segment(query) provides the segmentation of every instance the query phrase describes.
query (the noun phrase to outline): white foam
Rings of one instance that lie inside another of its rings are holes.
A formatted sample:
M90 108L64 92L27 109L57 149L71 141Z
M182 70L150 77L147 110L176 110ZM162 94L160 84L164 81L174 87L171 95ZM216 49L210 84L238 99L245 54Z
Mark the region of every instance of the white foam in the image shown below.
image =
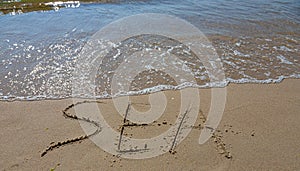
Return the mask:
M236 50L234 50L234 55L238 56L249 57L251 56L248 54L244 54Z
M288 60L283 56L282 55L278 55L277 57L276 55L277 59L278 59L282 62L280 63L290 64L288 65L294 64Z
M252 83L264 84L279 83L283 81L284 79L289 78L300 78L300 74L293 74L289 76L280 76L277 78L270 78L263 80L259 80L251 78L245 78L237 79L228 78L224 81L220 82L215 82L207 83L204 85L199 85L187 82L179 85L178 86L166 85L160 85L148 88L138 91L120 92L113 95L110 95L106 93L104 93L100 96L96 96L87 94L80 94L76 95L76 94L71 97L69 96L48 96L44 95L32 96L22 96L18 97L14 96L3 96L3 92L0 92L0 101L11 101L20 100L31 101L49 99L58 99L73 98L94 99L102 99L119 97L124 96L140 95L153 93L161 91L170 90L179 90L187 88L218 88L227 86L230 83L235 83L239 84Z
M67 1L65 2L61 1L57 1L55 2L51 2L43 3L47 6L55 7L53 8L56 9L59 7L75 8L81 7L80 6L80 1Z

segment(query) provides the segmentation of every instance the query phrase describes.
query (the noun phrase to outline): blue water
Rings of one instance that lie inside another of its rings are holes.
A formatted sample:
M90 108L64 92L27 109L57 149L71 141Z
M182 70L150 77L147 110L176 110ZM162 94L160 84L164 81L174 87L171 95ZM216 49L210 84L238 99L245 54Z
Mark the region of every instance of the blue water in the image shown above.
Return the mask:
M57 11L37 12L33 12L14 16L4 15L0 17L1 39L22 39L27 40L46 39L63 37L75 27L80 32L91 34L95 32L105 25L115 20L123 17L141 13L160 13L174 15L187 20L199 28L206 33L229 33L233 34L236 32L247 35L247 31L251 32L250 29L265 33L270 30L262 30L264 26L259 22L265 22L269 23L269 27L276 26L275 31L299 31L300 17L300 1L296 0L287 0L283 1L275 0L267 0L263 1L257 0L250 1L227 0L218 0L214 1L204 0L200 1L196 0L190 0L182 1L178 0L170 1L153 0L151 1L126 1L119 3L95 4L81 4L80 8L74 9L70 8ZM289 24L281 25L281 21ZM246 28L246 31L240 30ZM294 26L298 26L296 29Z
M272 68L265 68L270 65L265 61L260 61L253 57L253 61L260 62L265 69L283 68L283 70L269 74L263 70L263 74L267 77L257 77L245 72L238 77L231 77L232 73L228 72L228 81L237 82L242 82L246 80L261 82L286 77L297 77L300 72L299 66L300 4L300 0L267 0L263 1L257 0L250 1L230 0L217 0L213 1L205 0L200 1L194 0L175 0L171 1L152 0L148 1L123 1L116 3L90 4L83 4L78 8L67 8L57 11L35 12L25 13L18 15L0 15L0 98L37 97L51 98L70 97L70 90L69 79L72 75L72 71L77 55L87 40L96 32L104 26L122 17L143 13L160 13L173 15L186 20L197 27L209 37L220 36L212 43L221 51L220 55L230 69L232 62L239 66L234 71L239 73L239 69L247 70L251 66L241 64L238 60L241 53L251 56L268 56L273 60L277 60ZM268 46L267 48L254 52L250 49L235 47L236 40L224 39L222 35L254 46L259 38L263 37L257 47ZM275 53L267 49L277 49ZM230 57L236 55L234 59ZM281 62L286 60L289 62Z

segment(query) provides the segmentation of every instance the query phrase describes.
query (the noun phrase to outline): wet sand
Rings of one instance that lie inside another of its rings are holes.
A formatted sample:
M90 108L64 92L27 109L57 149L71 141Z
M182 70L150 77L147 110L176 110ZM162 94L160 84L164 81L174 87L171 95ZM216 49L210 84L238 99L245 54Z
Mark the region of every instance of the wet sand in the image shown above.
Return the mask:
M57 100L0 102L1 113L0 118L0 170L115 170L156 170L160 169L167 170L300 170L300 164L300 119L299 115L300 107L300 79L288 79L278 84L230 84L227 88L227 101L223 117L214 137L202 145L197 144L202 129L198 125L203 123L201 113L206 117L210 106L210 89L200 89L201 105L201 111L194 127L186 139L175 148L176 154L166 153L157 157L141 160L134 160L119 158L104 151L88 139L56 148L48 152L43 158L39 155L53 142L62 141L84 135L78 121L63 118L62 110L74 102L70 99ZM151 127L152 131L144 131L143 136L151 136L165 130L175 119L174 113L178 113L180 100L178 91L165 91L167 98L171 100L165 114ZM100 106L109 123L115 124L116 129L122 118L118 115L113 107L112 100L100 100L103 102ZM144 112L149 109L147 95L131 97L133 107ZM137 137L144 129L136 128L127 132ZM232 157L225 157L228 153Z

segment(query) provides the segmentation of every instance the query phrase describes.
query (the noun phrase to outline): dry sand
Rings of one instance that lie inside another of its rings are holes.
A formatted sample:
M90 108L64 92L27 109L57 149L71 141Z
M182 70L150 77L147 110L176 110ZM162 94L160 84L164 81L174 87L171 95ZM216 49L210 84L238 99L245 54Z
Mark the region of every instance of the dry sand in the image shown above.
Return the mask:
M214 138L199 146L198 141L201 130L197 125L203 122L199 116L194 128L186 139L176 147L176 154L166 153L154 158L139 160L125 159L114 156L104 151L88 139L60 147L49 152L44 157L40 156L43 150L52 142L56 142L84 135L78 121L64 118L61 111L74 102L70 99L60 100L26 101L0 102L0 170L7 170L121 170L252 170L300 170L300 80L290 79L278 84L230 84L227 88L227 101L223 117ZM136 137L151 136L167 129L170 123L174 123L180 100L178 91L165 91L169 103L165 113L154 125L148 128L135 128L126 132ZM122 124L122 118L116 113L111 100L101 100L105 103L98 105L103 109L106 120L116 128ZM199 90L201 98L201 111L206 116L210 106L210 89ZM131 97L133 107L144 112L149 108L147 96ZM227 151L233 158L226 158ZM161 124L165 121L169 124Z

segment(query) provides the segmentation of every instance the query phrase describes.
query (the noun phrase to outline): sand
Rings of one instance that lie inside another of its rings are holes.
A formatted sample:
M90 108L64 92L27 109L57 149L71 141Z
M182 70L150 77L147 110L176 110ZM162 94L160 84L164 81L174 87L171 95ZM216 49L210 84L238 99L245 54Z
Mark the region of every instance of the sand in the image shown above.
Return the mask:
M203 124L203 117L199 116L190 134L180 144L175 147L176 154L166 153L157 157L141 160L125 159L106 152L97 146L89 139L62 146L49 151L45 156L41 157L41 153L52 143L85 135L78 121L63 118L62 110L73 103L72 99L56 100L28 101L0 102L0 170L121 170L240 170L300 170L300 164L300 79L289 79L277 84L230 84L227 88L227 101L222 120L217 129L215 136L204 144L199 145L198 140L202 129L196 125ZM153 126L144 128L137 127L127 132L135 137L150 137L166 130L175 120L176 114L179 110L178 106L180 100L178 91L164 91L169 102L165 113ZM122 123L122 117L116 113L111 100L102 100L102 103L98 105L103 109L105 117L110 124L117 130ZM201 111L206 117L210 104L210 89L199 89L201 100ZM144 96L131 97L133 107L141 111L149 110L148 97ZM229 158L226 154L230 154Z

